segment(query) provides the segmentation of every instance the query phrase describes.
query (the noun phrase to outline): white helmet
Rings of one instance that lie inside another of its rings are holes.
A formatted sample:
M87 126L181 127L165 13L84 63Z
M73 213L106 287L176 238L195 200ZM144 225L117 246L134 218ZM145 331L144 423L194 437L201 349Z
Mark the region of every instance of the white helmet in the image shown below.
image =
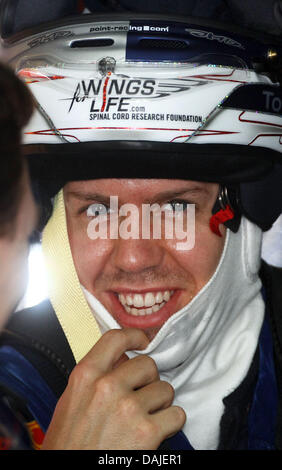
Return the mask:
M71 16L22 31L2 39L5 56L16 71L29 85L37 103L37 109L25 132L24 141L31 168L31 174L48 196L53 196L66 181L109 177L138 178L173 178L217 182L224 186L219 200L223 208L228 203L237 214L230 226L236 232L241 213L265 230L269 229L282 210L282 159L281 155L282 131L282 96L278 73L282 55L282 41L271 36L246 32L211 22L192 18L166 17L158 15L112 13L105 15L92 14Z

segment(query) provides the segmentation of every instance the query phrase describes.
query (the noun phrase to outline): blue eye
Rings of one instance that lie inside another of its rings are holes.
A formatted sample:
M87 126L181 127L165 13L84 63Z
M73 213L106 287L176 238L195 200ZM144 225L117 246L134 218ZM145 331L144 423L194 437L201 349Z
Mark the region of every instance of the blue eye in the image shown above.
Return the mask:
M108 214L109 208L103 204L101 203L92 203L87 209L87 216L91 217L95 217L103 215L103 216Z
M165 203L162 207L162 208L168 211L173 211L174 213L187 211L186 210L189 205L189 203L185 201L171 201L167 203Z

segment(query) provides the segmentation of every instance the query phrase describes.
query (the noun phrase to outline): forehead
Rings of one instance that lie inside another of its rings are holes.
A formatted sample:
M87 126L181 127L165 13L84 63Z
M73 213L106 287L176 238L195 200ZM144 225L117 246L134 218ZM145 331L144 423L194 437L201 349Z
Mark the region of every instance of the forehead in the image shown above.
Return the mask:
M106 196L115 195L128 199L130 198L144 200L168 194L180 194L188 192L200 192L208 194L212 194L218 189L218 184L214 183L207 183L188 180L158 179L98 179L94 180L69 182L64 189L65 194L68 198L75 197L85 197L97 194Z

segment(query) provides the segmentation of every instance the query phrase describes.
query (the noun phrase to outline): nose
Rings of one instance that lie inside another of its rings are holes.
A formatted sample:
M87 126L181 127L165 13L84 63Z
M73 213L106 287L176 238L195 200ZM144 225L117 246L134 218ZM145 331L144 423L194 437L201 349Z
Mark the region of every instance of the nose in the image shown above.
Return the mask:
M164 250L158 240L144 239L121 239L116 240L112 259L116 269L126 272L137 273L141 273L142 271L151 270L161 265L164 257Z

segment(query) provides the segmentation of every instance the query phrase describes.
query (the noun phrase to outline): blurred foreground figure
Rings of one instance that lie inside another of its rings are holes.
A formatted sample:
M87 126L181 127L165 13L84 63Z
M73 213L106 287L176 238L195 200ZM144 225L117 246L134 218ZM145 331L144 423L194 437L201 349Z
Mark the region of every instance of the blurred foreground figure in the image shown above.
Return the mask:
M37 211L30 187L29 177L21 146L22 129L27 123L32 114L33 106L32 96L26 86L15 76L14 72L3 65L0 65L0 324L1 330L23 295L27 280L27 259L29 250L30 238L36 226L37 218ZM28 448L29 444L28 436L15 417L10 411L5 403L1 399L0 408L0 449L7 449Z

